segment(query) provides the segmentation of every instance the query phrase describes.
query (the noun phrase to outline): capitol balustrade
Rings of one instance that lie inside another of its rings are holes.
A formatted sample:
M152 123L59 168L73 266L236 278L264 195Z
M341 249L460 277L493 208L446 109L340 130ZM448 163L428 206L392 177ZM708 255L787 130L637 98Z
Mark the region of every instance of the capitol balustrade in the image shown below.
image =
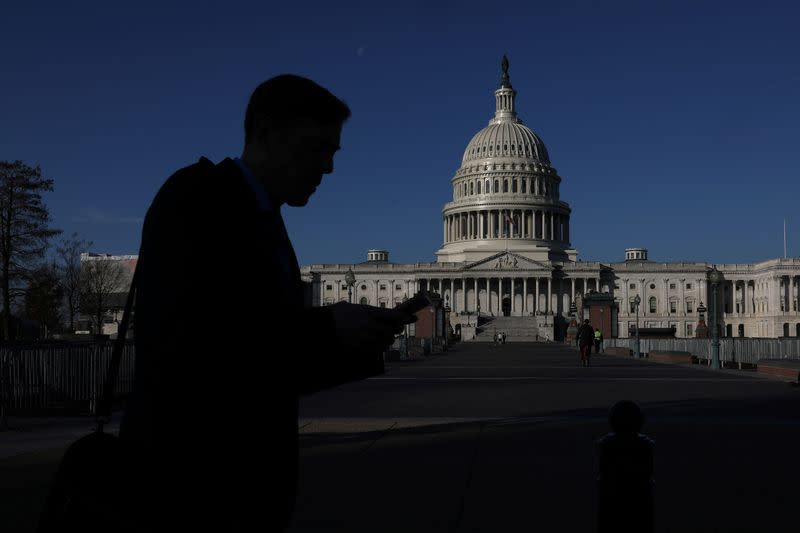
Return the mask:
M113 342L109 341L75 342L8 344L0 346L0 408L7 413L42 413L48 411L92 414L101 393L106 374L112 358ZM116 396L124 396L132 391L135 359L133 340L127 340L124 347L115 392Z
M719 355L721 361L736 364L741 368L742 365L757 365L759 360L766 359L777 359L800 360L800 339L793 338L765 339L731 338L719 338L720 348ZM711 339L701 338L673 339L640 339L640 352L644 354L653 351L675 351L688 352L699 359L706 361L711 360ZM635 350L636 338L616 338L604 340L604 348L613 347L621 347Z

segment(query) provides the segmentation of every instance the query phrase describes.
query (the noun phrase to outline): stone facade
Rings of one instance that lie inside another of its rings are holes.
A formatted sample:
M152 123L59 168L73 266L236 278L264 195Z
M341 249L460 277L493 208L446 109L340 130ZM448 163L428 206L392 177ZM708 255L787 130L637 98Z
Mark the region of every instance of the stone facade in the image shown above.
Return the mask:
M351 269L355 277L351 301L390 308L422 288L439 293L454 313L453 324L464 314L532 316L545 337L563 338L571 304L590 291L608 292L615 300L617 323L612 326L613 336L627 337L629 328L636 323L635 296L640 298L638 318L642 327L675 327L677 337L694 337L701 304L711 309L712 289L707 277L714 265L707 263L660 263L648 260L646 248L626 248L624 262L607 264L579 261L570 244L570 206L559 198L560 179L540 138L519 120L515 106L516 91L511 87L506 62L500 87L495 91L496 111L489 124L471 139L452 181L454 198L443 207L443 244L434 263L395 264L388 261L388 251L370 251L369 260L363 263L307 265L301 268L303 279L311 284L314 305L328 305L349 299L344 275ZM800 285L800 257L749 264L715 265L725 278L716 291L721 316L717 319L722 335L756 337L800 336L798 289Z

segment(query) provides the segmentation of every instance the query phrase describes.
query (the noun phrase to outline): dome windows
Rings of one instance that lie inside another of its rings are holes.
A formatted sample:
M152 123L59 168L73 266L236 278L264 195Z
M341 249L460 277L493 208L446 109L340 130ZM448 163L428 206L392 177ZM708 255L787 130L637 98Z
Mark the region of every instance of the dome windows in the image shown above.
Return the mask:
M521 184L521 193L526 194L527 186L527 179L524 179L523 177Z
M492 182L488 179L486 179L485 184L485 193L489 193L491 192L490 187L490 183Z
M481 194L481 181L477 181L476 186L477 184L476 190L477 188L477 194Z
M472 195L474 194L474 183L470 182L469 189L469 194Z
M508 193L509 189L509 186L508 179L505 179L503 183L503 191L504 193Z
M513 179L512 182L512 193L516 193L518 189L517 184L517 179Z

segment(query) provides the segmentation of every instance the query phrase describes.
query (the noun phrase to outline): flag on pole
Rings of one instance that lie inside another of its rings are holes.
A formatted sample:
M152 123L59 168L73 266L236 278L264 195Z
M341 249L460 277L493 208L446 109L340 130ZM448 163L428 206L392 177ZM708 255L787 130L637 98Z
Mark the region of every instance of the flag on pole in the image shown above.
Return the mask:
M515 222L514 221L508 214L509 213L504 213L505 220L510 224L510 225L515 226Z

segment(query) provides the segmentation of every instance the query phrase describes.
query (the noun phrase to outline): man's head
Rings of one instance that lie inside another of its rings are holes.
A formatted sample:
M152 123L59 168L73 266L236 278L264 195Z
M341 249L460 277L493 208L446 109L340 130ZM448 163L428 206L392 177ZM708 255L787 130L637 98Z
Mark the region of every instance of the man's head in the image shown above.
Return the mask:
M327 90L309 79L293 75L280 75L264 82L255 89L248 104L245 119L245 145L242 158L259 180L263 182L276 203L297 206L305 205L322 180L322 175L333 172L333 155L339 148L341 127L351 114L348 106Z

